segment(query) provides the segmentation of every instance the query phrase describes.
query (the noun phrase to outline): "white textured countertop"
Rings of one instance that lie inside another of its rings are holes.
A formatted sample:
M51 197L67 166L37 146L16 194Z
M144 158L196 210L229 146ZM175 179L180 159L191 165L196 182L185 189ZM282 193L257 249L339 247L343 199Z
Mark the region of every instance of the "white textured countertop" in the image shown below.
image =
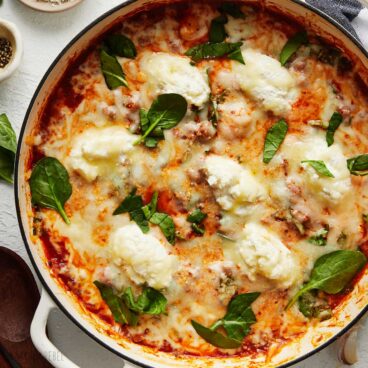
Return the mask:
M50 14L40 13L26 7L17 0L4 0L4 5L0 9L0 18L15 22L22 33L24 44L24 54L22 64L16 73L9 79L0 84L0 113L6 112L18 134L28 105L37 85L50 64L61 50L69 41L73 37L89 23L109 9L123 2L122 0L85 0L82 4L71 10L63 13ZM74 325L60 312L56 312L50 317L49 328L49 334L54 343L72 360L82 368L109 368L122 367L122 360L101 347L82 332ZM15 210L13 188L0 182L0 244L14 250L30 263L24 247L18 227ZM334 368L343 366L337 359L337 344L333 345L304 362L296 366L302 368ZM359 334L359 352L360 362L353 367L357 368L366 368L368 364L368 323L365 323Z

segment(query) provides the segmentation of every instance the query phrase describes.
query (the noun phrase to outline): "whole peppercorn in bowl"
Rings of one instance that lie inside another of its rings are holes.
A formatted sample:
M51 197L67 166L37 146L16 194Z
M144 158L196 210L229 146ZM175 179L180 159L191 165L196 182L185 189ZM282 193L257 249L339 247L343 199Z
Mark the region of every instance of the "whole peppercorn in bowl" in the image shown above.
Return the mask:
M12 23L2 19L0 19L0 81L1 81L7 78L16 70L20 63L23 50L22 41L20 33L17 27Z

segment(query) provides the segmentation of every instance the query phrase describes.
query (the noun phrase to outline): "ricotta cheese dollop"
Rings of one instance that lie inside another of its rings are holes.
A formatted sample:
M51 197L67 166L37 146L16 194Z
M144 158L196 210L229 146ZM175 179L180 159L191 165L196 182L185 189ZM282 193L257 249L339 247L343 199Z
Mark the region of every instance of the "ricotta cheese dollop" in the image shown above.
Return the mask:
M111 237L111 248L113 260L116 265L126 267L128 275L132 281L138 284L146 283L153 288L158 289L166 288L170 285L175 267L175 256L170 255L163 244L156 238L149 234L144 234L136 224L130 224L116 230Z
M152 53L147 52L143 57L140 64L141 71L146 75L147 80L146 85L148 94L152 96L153 98L160 94L167 93L176 93L182 95L189 103L200 107L209 100L210 90L207 78L204 73L199 70L196 66L191 66L189 58L182 56L177 56L162 52Z
M69 163L72 169L77 172L88 181L93 181L99 176L113 171L116 166L124 163L127 157L126 154L133 149L133 143L138 137L128 132L124 127L118 126L112 126L100 129L90 128L75 138L73 143L73 147L70 154Z
M252 222L245 225L240 238L237 242L236 246L243 262L243 270L251 281L255 281L258 276L262 276L274 282L278 287L287 288L294 284L297 280L300 273L298 266L290 250L284 245L276 234L258 223Z
M218 155L208 155L205 160L205 167L208 174L207 181L210 186L215 189L216 200L223 209L227 211L234 210L236 211L238 206L252 203L265 198L266 194L264 187L256 178L251 171L230 158L223 157Z
M242 53L245 63L244 65L238 62L233 62L233 71L241 89L252 98L262 104L265 109L273 112L277 115L285 115L290 111L291 107L297 96L298 92L295 79L287 69L281 66L280 62L273 58L252 49L244 49Z

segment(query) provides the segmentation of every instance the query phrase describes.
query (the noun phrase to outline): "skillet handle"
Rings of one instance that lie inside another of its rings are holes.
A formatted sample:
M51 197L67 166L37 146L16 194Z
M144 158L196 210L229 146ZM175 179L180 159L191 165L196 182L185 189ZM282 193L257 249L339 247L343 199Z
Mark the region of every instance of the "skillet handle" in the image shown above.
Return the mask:
M51 365L56 368L80 368L61 353L62 352L55 347L49 339L46 333L46 328L49 315L52 310L57 309L57 307L44 289L42 289L41 298L33 319L31 326L31 338L33 343L36 348L45 359L50 362Z

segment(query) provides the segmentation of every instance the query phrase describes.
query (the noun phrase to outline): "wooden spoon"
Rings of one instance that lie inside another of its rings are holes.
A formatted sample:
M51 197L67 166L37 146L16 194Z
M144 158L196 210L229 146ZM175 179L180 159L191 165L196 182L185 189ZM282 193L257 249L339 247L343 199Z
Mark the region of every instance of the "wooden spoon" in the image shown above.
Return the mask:
M17 363L21 368L50 368L52 367L38 352L33 345L30 336L30 328L31 322L40 298L39 292L31 271L22 258L12 251L4 247L0 247L0 348L3 356L0 356L0 367L15 367ZM15 362L10 362L12 358Z

